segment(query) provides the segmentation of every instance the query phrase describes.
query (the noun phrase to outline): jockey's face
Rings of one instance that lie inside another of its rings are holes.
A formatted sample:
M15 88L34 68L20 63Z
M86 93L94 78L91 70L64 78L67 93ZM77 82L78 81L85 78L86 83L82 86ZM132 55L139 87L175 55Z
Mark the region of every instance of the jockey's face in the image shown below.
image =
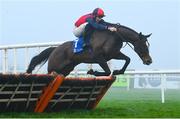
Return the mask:
M97 22L101 21L102 17L96 17L96 22Z

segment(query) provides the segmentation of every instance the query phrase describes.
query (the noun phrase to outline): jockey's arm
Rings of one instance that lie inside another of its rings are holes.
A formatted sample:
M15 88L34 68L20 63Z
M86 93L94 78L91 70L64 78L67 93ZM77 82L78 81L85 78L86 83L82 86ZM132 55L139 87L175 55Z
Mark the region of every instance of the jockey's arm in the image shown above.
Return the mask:
M106 22L102 19L100 22L100 24L104 25L108 27L108 30L113 31L117 31L117 28L114 26L117 24L111 24L113 23Z

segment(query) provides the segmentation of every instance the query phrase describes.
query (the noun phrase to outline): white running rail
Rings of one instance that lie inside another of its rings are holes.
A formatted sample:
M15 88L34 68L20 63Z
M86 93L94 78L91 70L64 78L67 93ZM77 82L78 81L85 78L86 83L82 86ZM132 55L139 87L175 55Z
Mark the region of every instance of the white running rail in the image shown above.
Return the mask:
M26 69L28 65L29 61L28 63L29 59L29 49L33 48L37 48L37 49L40 53L40 49L42 48L54 46L59 46L57 45L62 44L62 42L50 42L46 43L39 43L27 44L11 45L0 46L0 50L2 53L1 52L2 61L1 59L2 64L1 66L3 67L0 67L2 71L2 73L7 73L9 71L8 66L8 52L11 50L13 50L13 56L10 57L11 58L13 57L13 73L17 73L18 72L17 67L17 50L22 49L24 49L25 52L23 53L25 53L24 58L25 62L24 67Z

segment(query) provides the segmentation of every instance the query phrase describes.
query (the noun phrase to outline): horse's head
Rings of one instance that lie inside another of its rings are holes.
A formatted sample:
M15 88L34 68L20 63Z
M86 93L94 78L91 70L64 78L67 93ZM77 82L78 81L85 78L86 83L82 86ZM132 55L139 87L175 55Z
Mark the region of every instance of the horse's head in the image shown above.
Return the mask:
M151 36L151 34L147 35L143 35L140 31L139 36L139 40L136 41L134 45L134 49L135 51L139 56L142 60L144 64L149 65L153 62L152 61L150 54L149 56L149 46L150 46L148 41L147 38Z
M134 50L139 56L142 60L144 64L149 65L153 62L152 61L150 54L149 56L149 46L150 46L148 41L147 38L151 36L151 34L147 35L143 35L140 31L140 33L138 33L132 29L129 28L125 26L123 26L118 23L118 24L113 25L117 28L117 33L121 40L123 40L123 42L126 42L128 44L129 41L134 47Z

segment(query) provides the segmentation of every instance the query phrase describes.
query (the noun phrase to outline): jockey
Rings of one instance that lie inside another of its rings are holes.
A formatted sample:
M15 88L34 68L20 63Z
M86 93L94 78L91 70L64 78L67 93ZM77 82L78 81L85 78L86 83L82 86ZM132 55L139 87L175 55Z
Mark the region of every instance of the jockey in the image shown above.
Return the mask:
M110 26L110 23L105 22L102 18L105 16L104 13L104 12L101 8L97 8L95 9L94 9L92 13L81 16L75 23L75 27L73 31L73 33L76 37L81 38L79 37L83 37L84 41L84 43L83 47L88 46L89 44L90 37L94 30L94 29L103 30L109 30L113 32L113 31L117 31L118 30L114 27Z

